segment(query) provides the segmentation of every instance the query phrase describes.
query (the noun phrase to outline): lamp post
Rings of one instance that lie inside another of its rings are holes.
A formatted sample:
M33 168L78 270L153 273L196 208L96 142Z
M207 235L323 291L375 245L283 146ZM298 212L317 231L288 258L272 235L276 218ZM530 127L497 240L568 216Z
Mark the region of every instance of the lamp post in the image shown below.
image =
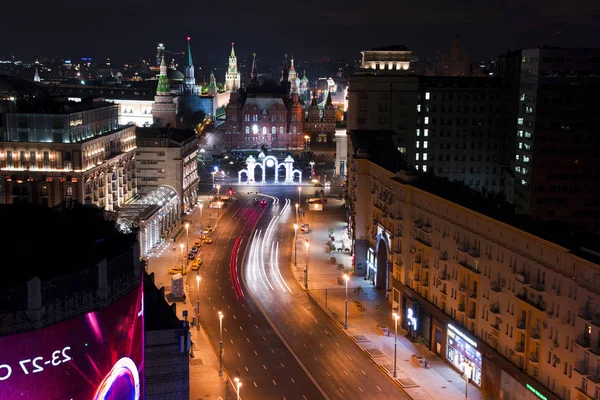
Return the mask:
M237 400L240 400L240 389L242 385L242 384L239 378L237 377L234 378L234 379L236 386L236 388Z
M183 250L184 248L184 244L182 243L180 243L181 254L182 260L181 258L182 271L182 275L185 274L184 261L183 262L184 256Z
M189 229L190 223L188 222L186 222L184 226L185 226L186 232L186 252L189 253Z
M314 161L310 161L309 163L311 167L311 178L314 177L314 166L315 162Z
M219 200L219 193L221 185L219 184L216 185L217 193L217 197Z
M468 400L468 390L469 380L471 375L472 369L471 363L467 360L465 359L463 362L465 378L466 382L465 391L465 400Z
M308 151L308 145L310 138L309 134L304 136L305 142L305 151Z
M400 317L398 313L393 313L393 316L395 324L394 348L394 362L393 377L396 378L397 376L397 333L398 321Z
M297 203L295 204L296 216L296 223L298 223L298 218L299 204Z
M220 330L219 328L220 341L220 345L219 358L220 362L219 371L219 376L223 376L223 347L222 330L222 326L223 314L220 310L218 313L219 318L219 322Z
M350 278L349 278L348 274L344 274L343 277L345 281L345 324L344 326L347 331L348 328L348 282Z
M297 234L298 224L295 224L293 225L295 233L294 240L294 266L296 269L297 265Z
M305 243L306 251L306 259L305 278L305 289L309 290L308 289L308 258L309 242L307 239Z
M298 190L298 204L301 204L301 188L299 185Z
M202 218L203 212L202 214L203 207L203 203L200 203L199 207L200 209L200 233L202 233Z
M198 297L197 302L197 312L196 310L197 318L196 316L197 322L197 330L200 330L200 322L199 318L200 312L199 314L200 308L199 310L200 302L200 290L199 292L200 281L201 279L199 275L196 276L197 288Z

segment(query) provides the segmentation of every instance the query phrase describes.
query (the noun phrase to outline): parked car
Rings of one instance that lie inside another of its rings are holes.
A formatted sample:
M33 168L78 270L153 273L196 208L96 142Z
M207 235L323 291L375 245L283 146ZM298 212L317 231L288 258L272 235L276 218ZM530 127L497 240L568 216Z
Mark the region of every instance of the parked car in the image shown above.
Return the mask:
M192 253L197 253L199 251L199 247L197 246L193 246L191 250Z
M191 270L195 271L199 270L200 265L202 265L202 259L199 257L195 259L191 267Z
M173 267L175 268L171 268L168 270L168 274L173 275L178 274L182 274L183 270L182 269L178 267Z
M212 244L212 239L209 237L207 237L205 241L206 244Z
M187 256L188 261L189 260L193 260L195 257L195 252L190 251Z

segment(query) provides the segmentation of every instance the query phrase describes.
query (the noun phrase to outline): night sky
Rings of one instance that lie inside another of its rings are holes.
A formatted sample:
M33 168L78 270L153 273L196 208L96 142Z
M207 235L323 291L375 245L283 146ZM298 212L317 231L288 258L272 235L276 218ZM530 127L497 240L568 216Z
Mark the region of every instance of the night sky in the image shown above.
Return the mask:
M231 42L235 40L238 58L250 58L253 51L264 59L280 59L284 53L295 54L296 60L322 58L320 57L358 59L360 50L385 45L404 44L420 56L433 56L437 47L447 52L455 35L460 35L465 51L473 60L492 58L508 49L555 45L566 47L600 47L600 0L537 0L515 1L420 0L416 1L386 0L363 2L355 0L332 0L268 1L230 0L224 1L196 0L192 1L114 0L99 1L61 0L54 2L46 0L3 0L2 5L2 34L0 38L0 58L14 53L18 58L60 55L75 59L82 56L128 60L154 57L157 41L163 41L169 50L184 50L186 34L192 35L194 59L203 64L226 64Z

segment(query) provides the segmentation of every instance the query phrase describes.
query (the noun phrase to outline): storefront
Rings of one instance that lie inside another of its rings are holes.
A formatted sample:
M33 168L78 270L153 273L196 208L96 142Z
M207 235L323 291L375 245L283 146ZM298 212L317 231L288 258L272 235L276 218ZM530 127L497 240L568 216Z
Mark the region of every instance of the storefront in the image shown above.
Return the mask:
M472 382L481 387L482 377L482 358L481 354L477 349L477 343L460 330L451 324L448 324L447 329L447 350L446 357L458 370L464 373L465 367L465 361L469 362L471 366L471 375L469 378Z
M413 301L407 297L404 297L402 313L402 326L407 332L407 338L412 341L417 341L430 348L431 339L432 319L430 315L423 309L418 302Z

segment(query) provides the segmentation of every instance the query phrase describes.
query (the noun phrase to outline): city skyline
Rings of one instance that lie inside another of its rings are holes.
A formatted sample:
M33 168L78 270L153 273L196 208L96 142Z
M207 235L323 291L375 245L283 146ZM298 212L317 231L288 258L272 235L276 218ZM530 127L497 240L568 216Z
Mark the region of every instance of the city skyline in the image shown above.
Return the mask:
M236 42L236 52L240 59L250 59L253 52L265 59L283 59L283 53L294 54L297 60L321 58L358 59L361 50L380 46L402 44L421 57L433 57L437 49L447 51L456 35L460 36L464 49L473 61L493 58L508 49L533 48L545 45L567 47L599 47L600 39L594 32L599 28L598 17L600 10L592 1L579 0L576 5L538 1L503 5L492 9L485 4L470 5L463 1L442 6L423 2L406 7L402 4L392 3L364 9L359 2L345 2L343 11L335 4L320 4L308 1L296 10L278 6L258 7L234 2L223 18L215 18L222 10L188 3L181 15L171 21L163 16L164 8L160 2L141 3L132 1L104 6L119 13L110 24L94 18L96 11L85 4L79 4L68 0L66 6L56 9L43 2L35 0L26 3L15 3L4 5L8 14L19 15L27 13L33 8L38 12L29 16L30 24L25 32L15 18L7 21L6 29L20 34L0 39L3 58L13 54L20 58L59 55L81 57L125 59L153 59L156 42L164 42L174 52L185 50L185 35L192 35L193 49L198 64L226 65L226 55L231 42ZM157 24L146 21L162 21L166 28L157 29Z

